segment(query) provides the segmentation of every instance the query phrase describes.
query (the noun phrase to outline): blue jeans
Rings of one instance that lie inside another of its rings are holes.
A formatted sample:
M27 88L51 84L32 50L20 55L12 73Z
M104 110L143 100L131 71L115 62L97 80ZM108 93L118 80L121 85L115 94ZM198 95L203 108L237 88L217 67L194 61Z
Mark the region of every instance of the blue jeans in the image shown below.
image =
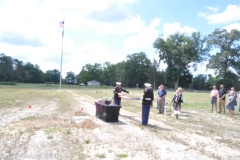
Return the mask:
M142 105L142 125L148 125L148 122L150 110L150 105Z

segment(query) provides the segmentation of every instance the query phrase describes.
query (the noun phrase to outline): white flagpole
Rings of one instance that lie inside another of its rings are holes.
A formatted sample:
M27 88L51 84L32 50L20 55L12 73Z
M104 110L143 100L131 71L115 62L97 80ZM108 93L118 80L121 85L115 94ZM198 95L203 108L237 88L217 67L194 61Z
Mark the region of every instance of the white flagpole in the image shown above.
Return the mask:
M64 29L65 21L65 17L63 23L64 23L62 29L63 27L62 34L62 47L61 60L60 74L60 83L59 90L61 91L62 77L62 66L63 52L63 47L64 33Z

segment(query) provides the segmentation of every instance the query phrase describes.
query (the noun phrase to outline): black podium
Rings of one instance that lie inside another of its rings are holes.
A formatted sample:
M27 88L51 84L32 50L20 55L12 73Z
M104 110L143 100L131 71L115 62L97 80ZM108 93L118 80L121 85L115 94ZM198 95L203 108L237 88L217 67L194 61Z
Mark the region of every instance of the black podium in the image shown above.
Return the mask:
M121 107L121 106L113 104L103 104L96 102L95 101L96 111L96 117L98 117L105 121L106 122L118 122L119 111Z

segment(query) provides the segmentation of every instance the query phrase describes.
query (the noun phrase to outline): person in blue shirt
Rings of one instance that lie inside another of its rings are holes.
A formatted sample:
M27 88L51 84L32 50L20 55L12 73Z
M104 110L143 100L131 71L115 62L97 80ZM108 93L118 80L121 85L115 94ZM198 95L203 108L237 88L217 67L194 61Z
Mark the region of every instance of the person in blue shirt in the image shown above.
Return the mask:
M164 112L165 98L167 94L167 92L164 88L164 85L160 85L159 88L160 86L160 90L158 92L157 98L159 106L159 114L163 114Z
M159 90L161 89L159 85L157 92L157 94L155 95L157 95L156 99L156 103L157 105L156 109L159 109L159 107L158 94Z

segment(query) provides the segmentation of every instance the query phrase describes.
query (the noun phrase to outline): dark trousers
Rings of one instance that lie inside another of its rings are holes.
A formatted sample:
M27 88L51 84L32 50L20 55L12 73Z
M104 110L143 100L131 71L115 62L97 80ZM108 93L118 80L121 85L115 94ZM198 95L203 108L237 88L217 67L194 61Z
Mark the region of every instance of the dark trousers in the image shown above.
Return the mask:
M181 107L180 103L178 103L174 102L173 107L175 108L173 109L177 111L179 106L179 109Z
M121 105L121 99L114 99L114 103L117 105Z
M142 105L142 125L148 125L149 114L150 110L150 105Z

